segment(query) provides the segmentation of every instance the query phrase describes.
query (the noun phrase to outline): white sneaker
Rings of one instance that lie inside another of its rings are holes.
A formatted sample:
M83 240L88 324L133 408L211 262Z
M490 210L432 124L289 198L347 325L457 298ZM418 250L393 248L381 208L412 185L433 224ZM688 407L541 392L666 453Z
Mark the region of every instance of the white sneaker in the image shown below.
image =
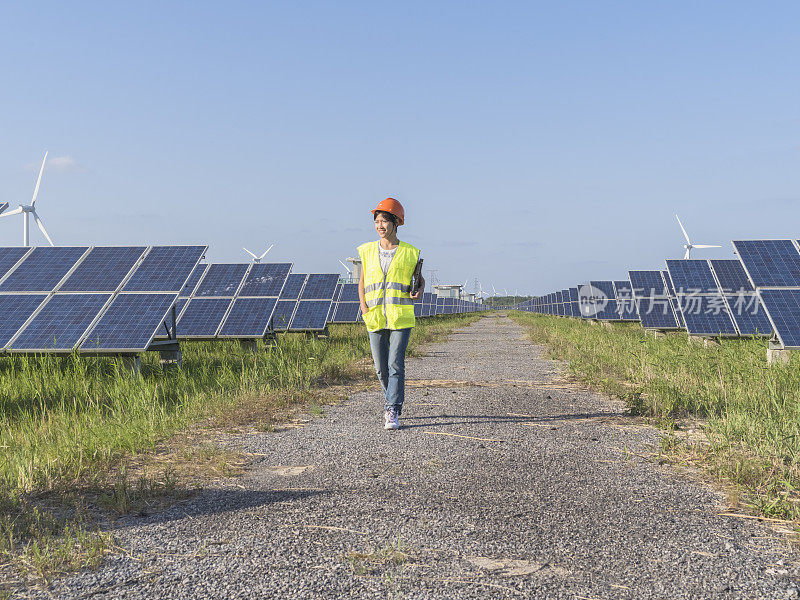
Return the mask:
M399 429L399 420L394 410L392 409L386 409L384 415L385 421L384 428L387 430L395 430Z

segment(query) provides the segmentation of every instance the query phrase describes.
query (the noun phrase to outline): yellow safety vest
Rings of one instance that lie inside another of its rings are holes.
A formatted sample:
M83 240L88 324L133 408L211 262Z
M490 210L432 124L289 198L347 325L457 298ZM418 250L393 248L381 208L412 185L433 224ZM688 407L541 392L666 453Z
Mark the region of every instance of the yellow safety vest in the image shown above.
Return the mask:
M415 326L413 301L410 297L412 278L421 251L408 243L400 241L384 278L379 259L379 240L362 244L358 249L364 275L364 286L365 298L369 312L363 316L368 331L376 331L382 329L402 329Z

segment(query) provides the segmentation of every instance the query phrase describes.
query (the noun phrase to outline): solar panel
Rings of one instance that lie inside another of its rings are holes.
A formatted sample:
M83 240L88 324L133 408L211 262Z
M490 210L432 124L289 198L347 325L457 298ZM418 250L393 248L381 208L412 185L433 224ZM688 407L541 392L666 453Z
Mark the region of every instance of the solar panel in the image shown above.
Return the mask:
M297 300L299 297L308 274L295 274L293 273L288 275L286 282L280 294L280 299Z
M289 331L311 331L324 330L326 325L326 319L330 302L329 300L300 300L298 304L289 326Z
M30 352L60 350L69 351L73 349L110 298L112 294L57 294L51 298L13 341L10 345L12 350Z
M709 264L707 260L677 260L669 259L666 262L671 282L678 294L715 294L719 293L719 289L713 275Z
M672 306L668 298L664 297L660 298L646 298L637 300L638 310L639 317L643 328L662 329L674 329L678 328L678 323Z
M333 322L338 323L355 323L361 321L360 308L360 304L356 302L341 302L337 304Z
M334 290L333 301L334 303L339 301L339 296L340 296L343 285L342 283L337 283L335 291Z
M348 283L342 285L342 289L338 301L343 302L348 302L350 301L359 302L358 285L357 283ZM423 303L432 304L432 293L425 292L423 295Z
M740 261L736 259L711 259L711 263L720 285L723 292L728 293L751 292L755 291Z
M186 283L181 290L179 295L183 298L191 296L198 283L205 273L209 265L205 264L198 264L193 271Z
M611 321L616 320L620 320L620 316L618 312L617 301L612 299L613 300L602 301L597 304L597 311L593 317L594 319Z
M233 297L237 293L248 268L248 264L239 264L215 263L210 265L206 271L205 275L195 290L193 296L196 297Z
M335 289L339 278L338 274L309 274L301 294L301 300L332 300Z
M51 292L64 277L75 265L88 249L88 247L36 247L25 258L19 266L7 276L0 286L0 292L17 292L21 291L36 292Z
M180 315L177 325L178 337L210 338L215 336L232 302L231 298L192 298Z
M731 311L732 316L741 335L770 335L773 329L765 310L758 297L755 293L741 294L733 294L725 295L725 298Z
M240 296L261 297L277 297L282 294L285 282L288 285L287 277L291 278L290 272L292 267L292 263L261 263L259 264L253 264L239 293Z
M611 299L615 298L614 294L613 281L601 280L603 281L591 281L590 285L601 292L607 298Z
M220 331L219 336L239 338L244 337L263 337L266 333L274 313L277 301L277 297L240 297L235 299L228 316Z
M0 314L2 314L2 319L0 319L0 347L5 347L9 341L48 296L44 294L2 294L0 297Z
M638 270L636 271L629 271L629 276L634 295L636 298L648 298L667 295L667 290L665 286L661 271L657 270Z
M153 246L140 264L124 287L123 291L136 291L153 292L158 291L179 293L206 251L207 246Z
M80 347L83 351L145 351L152 341L154 334L164 321L176 298L175 293L122 293L116 296Z
M0 247L0 278L6 274L11 268L31 250L29 247Z
M733 242L734 247L752 283L757 287L800 287L800 256L792 240L738 240Z
M774 327L775 332L783 346L788 348L800 347L800 289L762 289L758 293Z
M720 295L715 296L683 295L679 297L679 308L686 324L687 331L692 335L731 336L736 336L737 334L731 315L727 306Z
M286 331L288 327L297 304L297 300L278 300L274 313L271 328L276 331Z
M59 289L61 291L90 292L115 292L146 250L146 246L109 246L107 247L94 247L69 276Z

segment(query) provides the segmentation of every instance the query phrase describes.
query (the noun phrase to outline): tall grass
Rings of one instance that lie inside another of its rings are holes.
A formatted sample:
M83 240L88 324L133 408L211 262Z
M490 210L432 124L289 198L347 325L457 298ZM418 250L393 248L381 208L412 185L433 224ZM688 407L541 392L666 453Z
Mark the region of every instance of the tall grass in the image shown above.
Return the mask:
M750 502L764 513L796 519L800 517L800 356L792 355L789 365L768 365L766 361L766 341L762 339L723 339L720 344L705 347L689 340L685 333L658 338L646 335L638 324L614 324L612 330L577 320L512 312L512 318L527 327L534 341L547 345L552 356L569 361L569 369L579 379L625 400L633 412L654 417L670 429L676 429L676 419L688 417L701 419L710 445L691 448L691 455L720 477L740 484ZM667 444L673 444L677 438L667 437Z
M307 390L320 381L342 381L353 375L352 363L370 355L368 339L363 326L331 325L329 338L318 339L300 334L281 335L275 348L246 353L236 341L182 343L183 367L163 371L154 352L144 356L140 375L126 370L118 359L56 356L0 358L0 491L40 491L83 480L121 455L153 448L164 436L212 413L222 411L244 397L252 398L279 390ZM418 321L409 346L411 353L419 352L420 345L472 320L468 315Z

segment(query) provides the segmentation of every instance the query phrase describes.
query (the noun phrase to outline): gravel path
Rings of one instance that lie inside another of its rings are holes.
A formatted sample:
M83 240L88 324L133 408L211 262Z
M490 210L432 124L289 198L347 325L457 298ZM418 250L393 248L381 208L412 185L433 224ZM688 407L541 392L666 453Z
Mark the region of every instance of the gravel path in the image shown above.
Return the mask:
M383 431L380 393L362 391L304 427L270 434L242 436L235 441L258 459L246 478L224 483L158 515L122 520L114 534L126 553L109 557L101 568L53 583L48 593L60 598L541 598L792 598L798 596L798 569L781 534L752 520L719 515L725 498L667 466L659 466L647 457L658 442L658 434L623 417L620 404L565 382L559 364L541 357L542 349L525 340L523 330L504 316L493 315L457 332L422 358L408 361L409 389L400 432Z

